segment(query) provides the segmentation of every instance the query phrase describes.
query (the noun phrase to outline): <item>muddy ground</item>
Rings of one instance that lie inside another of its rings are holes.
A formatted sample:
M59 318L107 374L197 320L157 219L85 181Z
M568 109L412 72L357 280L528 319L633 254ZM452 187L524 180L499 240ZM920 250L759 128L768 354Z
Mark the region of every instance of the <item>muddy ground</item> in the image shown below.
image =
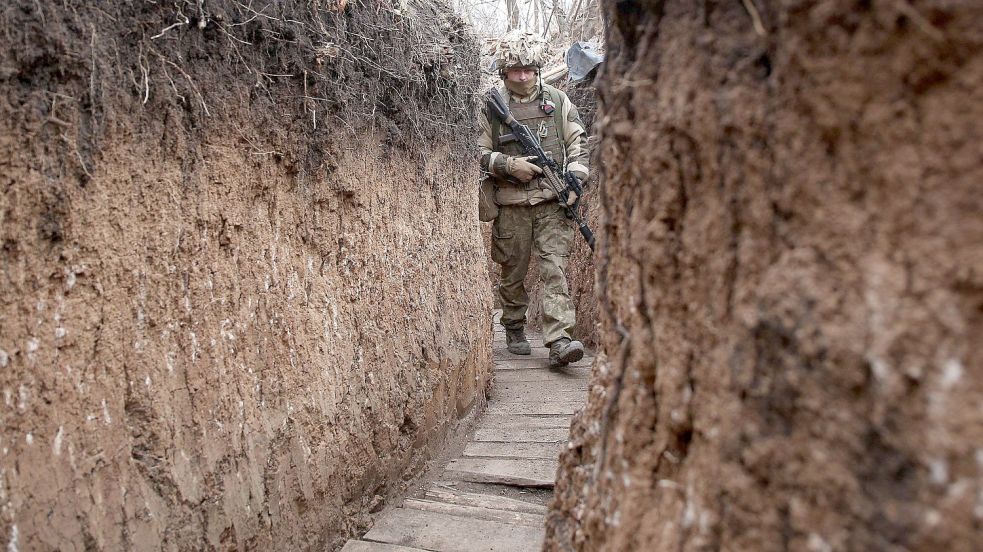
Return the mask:
M596 259L604 357L596 364L590 404L574 423L571 450L564 454L548 529L548 550L967 551L979 549L983 520L983 366L983 192L983 131L983 11L979 3L934 1L877 2L831 1L754 2L606 2L608 61L599 85L604 237Z
M473 110L477 49L459 21L431 2L276 2L265 6L240 2L38 2L17 0L0 7L0 174L0 420L0 540L7 550L325 550L366 526L367 516L423 467L457 419L482 402L489 369L491 307L472 191L476 176Z

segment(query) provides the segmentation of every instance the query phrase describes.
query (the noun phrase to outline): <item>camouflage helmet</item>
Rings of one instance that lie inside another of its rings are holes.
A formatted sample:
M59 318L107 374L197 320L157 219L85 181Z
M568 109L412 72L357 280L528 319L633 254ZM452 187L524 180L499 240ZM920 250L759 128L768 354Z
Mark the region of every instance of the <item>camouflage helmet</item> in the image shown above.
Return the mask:
M533 67L540 68L546 63L547 49L546 42L537 35L516 29L508 33L500 39L496 46L494 54L496 68L500 74L509 69L519 67Z

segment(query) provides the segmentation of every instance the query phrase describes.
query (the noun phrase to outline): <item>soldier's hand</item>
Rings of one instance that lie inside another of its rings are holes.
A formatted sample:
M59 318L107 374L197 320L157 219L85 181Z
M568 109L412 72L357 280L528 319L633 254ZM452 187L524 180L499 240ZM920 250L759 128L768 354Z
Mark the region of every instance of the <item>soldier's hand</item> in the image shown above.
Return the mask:
M578 198L577 193L572 190L570 190L567 195L566 206L573 206L577 202Z
M515 157L509 158L508 167L509 174L524 183L528 182L537 176L543 173L542 169L528 160L537 158L534 155L527 157Z

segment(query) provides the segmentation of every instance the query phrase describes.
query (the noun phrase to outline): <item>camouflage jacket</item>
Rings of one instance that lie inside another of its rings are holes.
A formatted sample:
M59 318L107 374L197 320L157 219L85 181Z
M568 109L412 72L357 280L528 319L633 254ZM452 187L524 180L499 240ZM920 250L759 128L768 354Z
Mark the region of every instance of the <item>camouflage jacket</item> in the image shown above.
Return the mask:
M561 90L545 85L525 98L518 98L504 87L499 90L508 99L514 116L539 134L543 149L553 155L556 161L585 181L589 173L585 129L577 108ZM507 156L522 156L517 143L499 144L498 137L501 133L502 122L490 120L486 112L480 118L480 135L478 141L483 175L495 181L495 201L500 205L535 205L555 198L555 193L540 179L534 179L528 183L522 183L510 177L505 170ZM554 103L556 111L551 115L538 108L548 101Z

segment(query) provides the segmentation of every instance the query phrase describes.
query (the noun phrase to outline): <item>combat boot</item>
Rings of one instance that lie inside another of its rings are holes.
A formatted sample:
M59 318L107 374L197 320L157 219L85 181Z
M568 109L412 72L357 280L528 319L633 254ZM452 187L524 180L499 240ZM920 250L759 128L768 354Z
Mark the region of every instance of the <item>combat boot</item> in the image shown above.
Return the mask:
M530 344L525 335L522 327L514 329L506 328L506 340L508 352L518 355L531 355L531 349Z
M579 360L583 358L584 354L584 347L582 343L578 341L572 341L567 338L561 338L550 344L549 364L550 368L558 368Z

